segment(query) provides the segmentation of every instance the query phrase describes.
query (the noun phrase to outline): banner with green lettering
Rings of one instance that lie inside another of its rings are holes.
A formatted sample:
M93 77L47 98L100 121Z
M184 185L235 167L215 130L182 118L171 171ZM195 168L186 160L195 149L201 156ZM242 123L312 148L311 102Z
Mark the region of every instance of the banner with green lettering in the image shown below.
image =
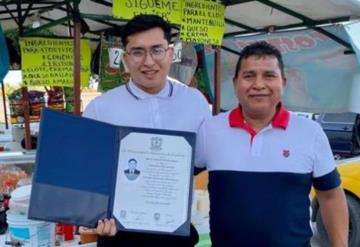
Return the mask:
M74 63L74 53L73 48L74 44L72 39L41 38L37 37L28 37L20 39L20 43L22 60L22 78L25 85L30 86L63 86L72 87L74 83L74 75L73 71ZM81 58L81 86L84 87L88 85L90 74L90 70L91 52L89 40L81 40L81 52L80 50Z

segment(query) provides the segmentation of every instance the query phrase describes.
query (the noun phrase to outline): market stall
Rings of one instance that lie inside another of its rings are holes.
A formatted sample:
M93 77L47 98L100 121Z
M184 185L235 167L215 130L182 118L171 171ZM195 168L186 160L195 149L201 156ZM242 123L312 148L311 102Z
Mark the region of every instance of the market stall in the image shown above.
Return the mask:
M44 29L51 29L57 38L72 37L71 45L75 45L72 51L74 61L73 78L74 90L75 114L80 114L80 87L82 80L87 77L82 74L80 54L85 54L80 50L85 46L80 42L80 37L87 38L91 41L88 46L94 48L97 42L102 39L104 31L122 25L127 17L122 18L118 16L113 17L112 10L115 1L24 1L20 2L11 0L0 4L0 21L6 31L18 24L20 36L30 36ZM225 10L225 32L224 37L246 36L252 33L270 35L279 31L302 28L310 28L343 47L347 53L354 54L353 48L348 41L323 27L324 25L333 24L350 20L359 13L360 5L358 1L329 1L325 0L311 1L305 1L300 4L296 1L270 1L266 0L252 1L238 1L224 0ZM211 46L204 46L208 56L215 57L207 67L208 73L205 77L207 84L206 88L213 104L214 113L218 113L222 107L221 102L226 102L228 95L226 94L228 85L223 83L220 72L222 60L230 54L238 54L240 49L236 49L227 42L220 44L213 42ZM28 103L28 91L24 88L21 92L25 99L24 108L24 117L29 123L31 107ZM201 222L207 207L200 203L195 207L204 210L199 217L195 215L194 221ZM109 67L103 66L104 72L110 75L115 72ZM26 30L25 26L30 23L34 28ZM179 25L175 25L174 33L178 33ZM154 4L145 8L152 7L162 9ZM25 38L23 42L28 42L32 38ZM30 52L31 45L25 45ZM49 61L41 60L40 63L48 63ZM29 127L27 127L27 136L29 136ZM48 36L40 38L49 40ZM221 55L222 51L226 51L224 56ZM39 36L36 40L41 43ZM210 78L213 73L214 80ZM187 35L191 36L191 31ZM193 42L197 40L187 40ZM115 73L120 73L120 69ZM226 99L221 101L221 97ZM41 25L36 27L37 23Z

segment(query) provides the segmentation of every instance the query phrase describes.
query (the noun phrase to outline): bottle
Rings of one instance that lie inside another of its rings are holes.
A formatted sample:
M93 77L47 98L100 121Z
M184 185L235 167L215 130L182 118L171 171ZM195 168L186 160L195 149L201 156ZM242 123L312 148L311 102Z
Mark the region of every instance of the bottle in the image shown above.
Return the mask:
M63 224L63 228L64 238L65 241L69 241L74 240L74 226L70 224Z
M63 224L57 223L55 226L55 244L56 246L60 246L61 244L64 240L64 226Z

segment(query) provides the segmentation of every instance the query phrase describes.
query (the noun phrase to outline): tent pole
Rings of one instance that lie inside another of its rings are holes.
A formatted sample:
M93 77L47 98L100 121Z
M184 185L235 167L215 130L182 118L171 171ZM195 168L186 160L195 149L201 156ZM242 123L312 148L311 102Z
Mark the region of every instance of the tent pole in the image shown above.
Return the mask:
M216 46L214 56L215 56L215 60L214 79L214 98L213 111L213 115L215 115L219 113L220 111L220 96L221 76L220 72L221 68L221 48Z
M81 90L80 86L81 82L81 77L80 71L81 73L80 60L80 30L81 26L80 21L79 6L79 2L81 1L74 1L73 24L74 22L74 114L78 116L80 116L81 112L80 107L81 109L81 97L80 99Z
M6 101L5 90L4 82L0 82L1 84L2 91L3 105L4 110L5 126L7 130L9 128L8 124L7 113Z
M30 151L31 147L31 141L30 122L30 107L29 103L28 90L26 85L22 87L23 106L24 114L25 136L25 149ZM23 19L22 14L21 8L21 4L19 1L17 4L18 17L19 23L18 21L19 29L19 36L22 37L23 35L23 24L25 19Z
M25 148L26 150L30 150L31 148L31 140L30 121L30 104L28 94L28 90L26 86L25 86L23 87L22 88L23 105L24 113L25 132Z

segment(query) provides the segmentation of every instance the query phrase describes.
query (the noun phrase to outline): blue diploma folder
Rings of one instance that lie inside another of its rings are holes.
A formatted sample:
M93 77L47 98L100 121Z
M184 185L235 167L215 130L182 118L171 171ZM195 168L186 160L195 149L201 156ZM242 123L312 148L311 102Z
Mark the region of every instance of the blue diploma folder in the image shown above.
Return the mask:
M32 188L29 212L29 218L39 220L78 225L90 227L95 227L99 219L112 218L113 204L120 144L120 140L132 132L149 133L183 136L192 147L195 145L195 133L176 131L117 126L94 120L55 111L45 108L42 113ZM190 225L190 204L188 210L188 220L172 234L181 235L189 235ZM193 181L190 175L189 203L191 200ZM117 220L118 230L131 231L131 229L125 229ZM192 150L191 175L193 171L193 164L194 148ZM157 232L144 230L144 232Z

